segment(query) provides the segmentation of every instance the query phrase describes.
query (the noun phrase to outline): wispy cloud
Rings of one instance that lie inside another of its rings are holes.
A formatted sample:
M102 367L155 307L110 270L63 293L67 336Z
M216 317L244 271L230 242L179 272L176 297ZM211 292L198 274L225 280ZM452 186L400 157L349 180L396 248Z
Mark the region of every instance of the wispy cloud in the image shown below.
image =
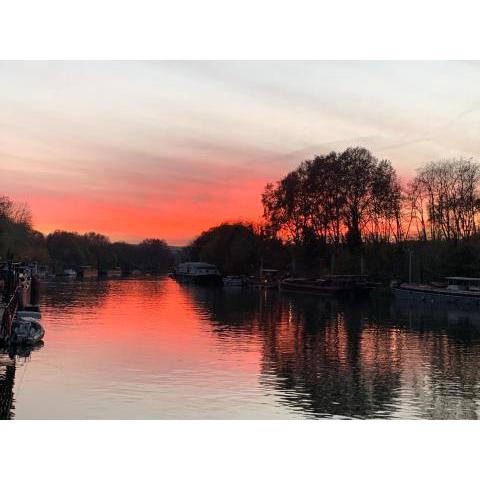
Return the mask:
M81 230L99 229L117 238L140 238L151 233L179 243L223 219L257 218L261 215L260 195L265 183L278 179L305 158L354 145L364 145L380 158L389 158L405 176L423 162L450 155L476 156L480 150L480 124L479 63L457 62L0 62L0 166L6 194L30 203L39 229L49 230L57 227Z

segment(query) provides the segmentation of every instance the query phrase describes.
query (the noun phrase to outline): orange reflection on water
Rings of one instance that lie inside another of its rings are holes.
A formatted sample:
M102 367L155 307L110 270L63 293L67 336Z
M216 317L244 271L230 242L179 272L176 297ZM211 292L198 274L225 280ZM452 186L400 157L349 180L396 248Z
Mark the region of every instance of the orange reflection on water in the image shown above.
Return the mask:
M173 368L186 368L190 365L203 365L215 362L224 350L224 344L212 331L208 322L211 315L208 309L194 299L187 289L170 279L161 281L151 280L110 281L108 291L90 308L84 303L70 307L67 300L64 311L55 308L55 314L47 308L45 312L45 318L49 348L55 348L54 343L78 353L88 354L75 359L83 364L108 363L115 366L143 362L144 369L157 371ZM258 363L261 353L254 343L248 348L235 348L228 351L233 360L225 364L224 368L253 370ZM88 291L81 301L88 302ZM73 362L75 358L67 356Z

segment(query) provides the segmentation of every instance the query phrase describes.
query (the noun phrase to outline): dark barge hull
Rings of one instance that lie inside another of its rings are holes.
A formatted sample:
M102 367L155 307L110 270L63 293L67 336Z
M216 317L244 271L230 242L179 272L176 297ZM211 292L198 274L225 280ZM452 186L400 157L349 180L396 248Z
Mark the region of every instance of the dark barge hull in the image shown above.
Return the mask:
M191 283L201 285L221 285L223 284L221 276L217 275L193 275L175 274L171 276L176 280L181 283Z
M330 286L319 286L311 284L300 284L296 285L291 283L282 283L279 291L291 293L300 293L313 295L330 296L338 296L342 295L355 296L359 296L368 295L371 289L370 287L351 287L347 288Z
M408 299L420 301L425 301L429 300L434 301L450 303L467 303L480 305L480 292L464 292L441 289L416 287L402 286L398 286L393 289L396 297L400 299Z

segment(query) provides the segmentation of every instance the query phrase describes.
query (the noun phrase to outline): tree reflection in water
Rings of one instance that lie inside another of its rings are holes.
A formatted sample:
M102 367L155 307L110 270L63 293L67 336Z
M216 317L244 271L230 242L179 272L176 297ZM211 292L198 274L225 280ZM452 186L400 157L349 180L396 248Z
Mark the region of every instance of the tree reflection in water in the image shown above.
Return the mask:
M262 344L262 360L260 381L265 388L277 390L280 400L293 409L314 417L386 418L391 417L450 418L477 418L480 374L480 315L477 311L444 305L404 304L388 299L375 299L361 302L295 295L287 296L271 291L219 290L187 287L194 300L207 311L214 330L219 337L244 336L260 336Z
M14 412L14 400L13 391L15 376L15 361L11 359L4 353L0 351L0 420L4 420L13 418Z

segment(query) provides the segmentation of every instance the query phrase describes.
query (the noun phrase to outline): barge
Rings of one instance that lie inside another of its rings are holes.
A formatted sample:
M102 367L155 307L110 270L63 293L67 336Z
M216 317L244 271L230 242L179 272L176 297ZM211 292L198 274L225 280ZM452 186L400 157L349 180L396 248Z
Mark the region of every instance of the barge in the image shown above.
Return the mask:
M470 277L445 277L446 283L419 284L413 283L403 283L393 286L393 290L396 297L402 299L409 299L425 301L434 301L452 303L462 302L463 303L472 303L480 305L480 278Z
M369 283L366 275L327 275L317 279L297 278L286 278L280 282L280 290L284 292L301 293L319 295L365 295L369 293L373 286Z

